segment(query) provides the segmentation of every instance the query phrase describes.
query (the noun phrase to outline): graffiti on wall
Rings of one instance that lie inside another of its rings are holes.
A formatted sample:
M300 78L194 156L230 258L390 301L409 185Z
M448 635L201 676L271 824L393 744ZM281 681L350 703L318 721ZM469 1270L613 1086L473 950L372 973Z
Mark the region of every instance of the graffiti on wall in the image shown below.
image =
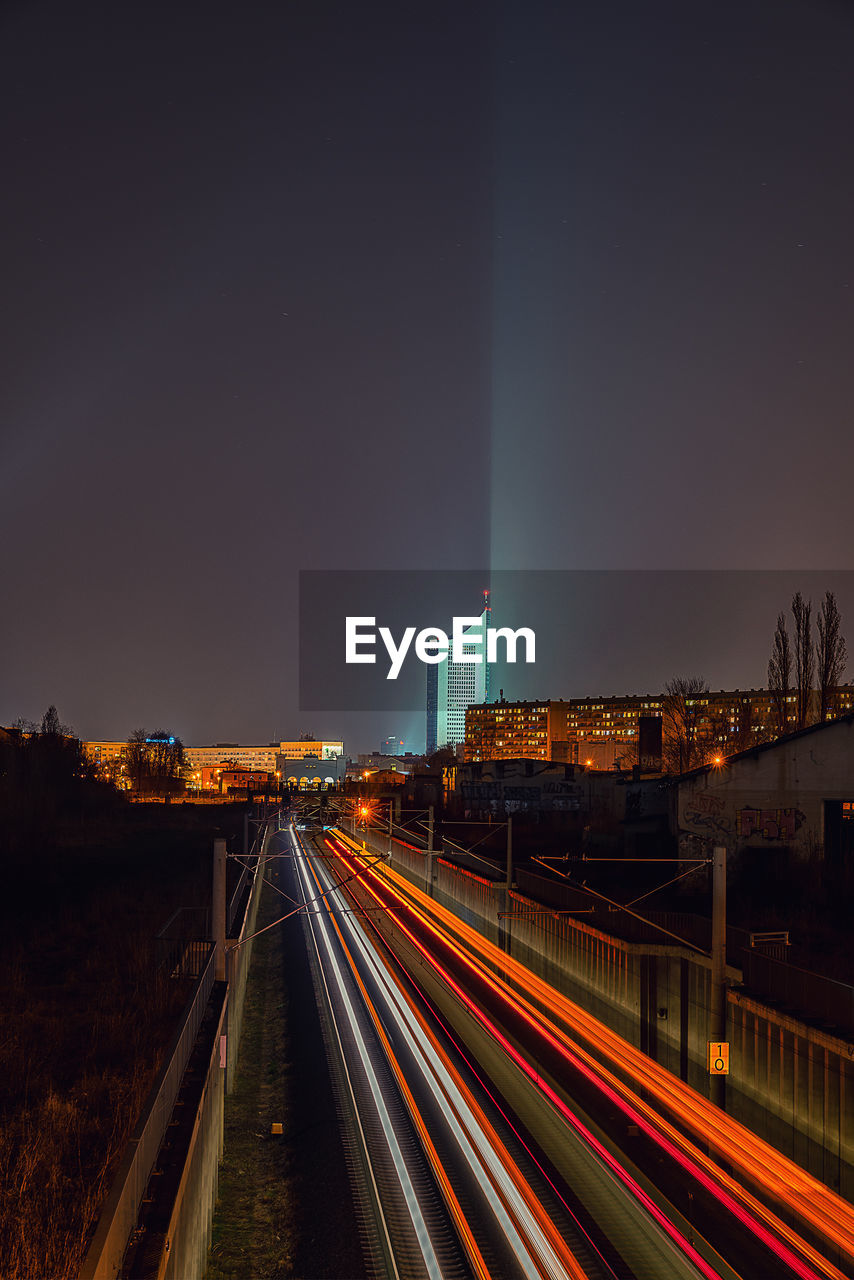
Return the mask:
M578 811L581 807L582 792L580 785L548 780L541 785L507 785L502 782L463 783L461 789L467 806L488 808L498 812L502 807L508 812L519 812L527 810Z
M731 825L724 798L706 791L699 790L690 793L686 800L681 824L698 832L722 835L730 835Z
M797 831L805 821L805 814L795 807L779 808L756 808L744 807L736 813L736 834L742 839L748 839L752 837L760 837L766 840L775 840L786 841L793 840Z

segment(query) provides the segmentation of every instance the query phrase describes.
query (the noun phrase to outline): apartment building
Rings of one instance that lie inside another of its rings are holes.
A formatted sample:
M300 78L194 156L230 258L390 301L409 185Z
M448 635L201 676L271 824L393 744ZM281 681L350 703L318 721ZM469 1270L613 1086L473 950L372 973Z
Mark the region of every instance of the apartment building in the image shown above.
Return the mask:
M643 717L664 717L664 740L667 736L666 693L592 697L563 700L480 703L466 709L464 755L465 762L521 758L592 764L596 767L634 761L638 740L638 724ZM777 736L780 731L775 697L766 689L712 691L688 702L697 712L697 731L723 754L731 754ZM832 720L854 712L854 684L837 686L830 698ZM796 696L791 692L786 699L785 733L796 729ZM813 694L812 721L818 716L818 696Z

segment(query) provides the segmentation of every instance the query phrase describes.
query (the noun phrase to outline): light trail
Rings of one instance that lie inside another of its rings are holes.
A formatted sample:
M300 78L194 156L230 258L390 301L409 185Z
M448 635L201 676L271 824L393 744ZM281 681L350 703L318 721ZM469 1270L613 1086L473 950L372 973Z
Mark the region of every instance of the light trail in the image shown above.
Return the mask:
M399 918L395 917L397 925L430 963L446 984L528 1078L548 1099L562 1117L585 1143L590 1151L646 1210L677 1249L696 1270L708 1280L720 1280L720 1273L709 1264L660 1209L635 1180L558 1097L546 1083L537 1069L527 1062L477 1004L427 950ZM380 903L381 899L368 886L364 885Z
M743 1223L802 1280L820 1275L832 1280L845 1280L845 1275L654 1111L560 1028L548 1022L541 1008L528 1002L516 988L524 990L600 1049L620 1068L628 1071L704 1141L718 1140L721 1154L799 1215L831 1243L852 1253L851 1206L664 1070L552 988L389 867L373 875L400 904L415 912L421 922L481 980L486 982L538 1033L621 1108L623 1112ZM513 986L496 975L497 968L513 980ZM423 951L423 944L408 930L411 942ZM441 919L444 931L433 922Z
M586 1273L571 1252L500 1137L422 1018L418 1016L345 904L339 920L330 917L339 891L330 879L322 898L344 951L359 982L360 991L399 1081L404 1081L403 1072L384 1029L382 1013L393 1020L441 1111L463 1156L519 1266L522 1275L532 1280L586 1280ZM450 1210L461 1231L476 1274L485 1277L489 1274L451 1186L451 1178L439 1160L435 1145L429 1140L428 1152L436 1163L439 1184L451 1193ZM379 1011L358 974L360 966L353 952L371 974L383 996L383 1011ZM408 1084L404 1093L420 1133L428 1129ZM319 889L323 887L317 868L307 861ZM347 932L349 943L344 939L342 929ZM308 874L301 865L300 875Z
M358 1050L362 1065L368 1079L384 1135L403 1194L428 1275L433 1280L442 1280L442 1273L395 1130L390 1118L368 1049L365 1043L329 933L327 918L319 903L310 901L311 885L307 877L303 859L295 857L295 868L305 898L307 914L324 976L330 969L335 980L339 997L346 1011L349 1029ZM292 828L291 835L296 850L300 843ZM388 1251L393 1261L394 1251L389 1238ZM382 1212L382 1206L378 1191L375 1199Z

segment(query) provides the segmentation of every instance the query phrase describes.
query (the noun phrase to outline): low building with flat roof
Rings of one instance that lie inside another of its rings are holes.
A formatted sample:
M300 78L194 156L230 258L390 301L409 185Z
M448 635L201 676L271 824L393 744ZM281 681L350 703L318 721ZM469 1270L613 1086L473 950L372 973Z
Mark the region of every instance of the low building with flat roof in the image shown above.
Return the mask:
M276 768L281 777L282 784L287 787L314 786L318 785L336 787L343 786L346 774L346 758L342 755L324 758L314 755L306 755L297 759L283 754L278 756Z

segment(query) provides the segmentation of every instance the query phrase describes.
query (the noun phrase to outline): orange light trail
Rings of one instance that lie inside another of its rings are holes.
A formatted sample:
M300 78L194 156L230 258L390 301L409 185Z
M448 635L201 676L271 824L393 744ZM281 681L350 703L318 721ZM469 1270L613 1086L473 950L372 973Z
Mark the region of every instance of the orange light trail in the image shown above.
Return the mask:
M558 1026L547 1022L544 1013L521 996L515 987L521 987L630 1073L698 1136L839 1247L854 1256L854 1215L850 1206L821 1183L699 1095L498 948L387 865L371 873L396 900L413 911L425 927L521 1015L529 1025L602 1089L626 1114L690 1172L779 1255L781 1247L769 1230L797 1250L828 1280L846 1280L842 1273L775 1215L575 1042ZM784 1247L786 1263L803 1278L817 1274ZM460 940L456 942L433 923L432 915ZM514 988L492 971L492 966L514 980ZM413 936L412 943L423 950L423 945Z
M469 1139L470 1149L488 1153L478 1159L477 1171L482 1187L488 1183L493 1199L500 1202L504 1215L521 1241L529 1265L534 1265L544 1280L586 1280L586 1275L503 1141L420 1013L413 1007L408 993L374 948L368 948L373 964L381 968L386 983L392 985L418 1028L419 1037L451 1083L450 1089L441 1083L440 1075L436 1075L445 1114L453 1116L460 1131L477 1137ZM354 958L328 900L328 893L317 899L325 907L363 999L420 1135L426 1138L425 1148L442 1190L447 1193L449 1210L461 1231L463 1243L479 1277L489 1280L489 1273L447 1176L387 1035L380 1015L365 986ZM315 868L306 860L318 889L324 888ZM361 946L369 947L363 938Z
M342 945L389 1064L392 1070L450 1213L460 1235L461 1241L478 1280L491 1280L491 1276L433 1142L427 1127L391 1045L381 1019L362 981L330 906L324 899L331 921ZM311 862L306 860L313 878L319 890L323 888Z

